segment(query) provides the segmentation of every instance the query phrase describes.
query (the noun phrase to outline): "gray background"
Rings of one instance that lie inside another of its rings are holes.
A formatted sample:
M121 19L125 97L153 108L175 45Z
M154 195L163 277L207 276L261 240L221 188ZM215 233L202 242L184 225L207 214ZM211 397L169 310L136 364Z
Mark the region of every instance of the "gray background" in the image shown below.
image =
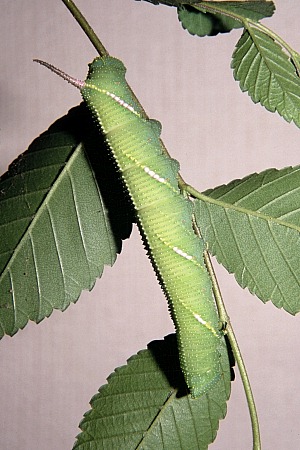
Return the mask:
M299 163L299 129L252 103L247 95L241 93L230 69L230 57L241 32L237 30L226 36L202 39L193 37L183 30L177 20L175 9L131 0L77 0L78 4L111 54L123 60L128 69L128 80L150 116L163 123L163 139L172 156L180 160L182 176L198 189L203 190L269 167L282 167ZM13 338L5 337L0 346L1 375L0 450L44 450L71 449L83 413L89 409L89 401L113 370L153 339L159 339L173 330L165 302L149 263L145 257L138 234L135 229L130 241L125 242L123 251L113 268L107 268L91 293L84 292L78 302L63 313L56 311L39 325L31 323ZM3 173L9 164L39 134L80 100L79 92L33 62L32 58L41 58L80 78L85 79L88 63L95 57L95 52L61 1L23 0L1 0L0 52L1 60L0 83L0 168ZM298 392L299 356L299 321L269 304L265 305L237 286L233 277L217 267L223 295L247 365L260 417L263 449L296 449L300 447L299 426L300 401ZM228 406L227 420L221 422L218 438L210 448L217 450L251 450L251 430L244 396L238 374ZM299 29L300 5L298 0L277 0L277 13L274 18L265 22L281 35L294 47L300 49Z

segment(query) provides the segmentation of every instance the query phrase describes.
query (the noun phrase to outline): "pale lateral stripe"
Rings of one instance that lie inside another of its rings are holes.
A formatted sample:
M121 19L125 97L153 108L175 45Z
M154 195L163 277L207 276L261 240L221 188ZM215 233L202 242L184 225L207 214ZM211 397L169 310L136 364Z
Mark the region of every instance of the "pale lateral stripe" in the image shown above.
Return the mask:
M192 260L193 258L194 257L190 255L183 251L177 247L175 247L177 246L173 247L173 250L178 254L181 256L182 256L188 260Z
M160 175L155 172L148 167L146 167L148 166L144 167L144 171L153 178L158 181L162 183L166 183L166 182L165 178L161 177L160 176Z
M134 113L138 115L139 115L132 106L127 103L119 97L114 94L109 92L110 91L106 91L105 93L115 100L118 103L125 108Z
M199 314L194 313L194 317L195 317L197 321L206 326L207 326L207 322L200 317L202 316L197 315Z

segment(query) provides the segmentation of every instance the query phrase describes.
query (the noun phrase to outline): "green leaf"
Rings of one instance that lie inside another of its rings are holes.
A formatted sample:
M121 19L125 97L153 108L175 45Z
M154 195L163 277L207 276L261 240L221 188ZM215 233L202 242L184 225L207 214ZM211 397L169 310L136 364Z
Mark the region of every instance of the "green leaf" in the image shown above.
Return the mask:
M291 53L291 58L292 62L295 66L295 67L297 74L298 78L300 75L300 57L299 53L293 50Z
M144 0L156 5L161 4L178 7L189 5L193 5L204 13L209 11L209 15L218 14L231 14L244 18L250 18L257 21L265 17L271 17L275 10L275 6L272 0L255 0L233 1L213 1L191 0Z
M249 30L244 32L235 49L231 66L234 71L234 77L240 84L242 91L248 91L254 103L260 102L265 108L272 112L277 111L285 120L289 122L293 121L299 128L300 124L300 80L294 65L288 55L283 51L282 47L271 38L259 30L252 27Z
M0 180L0 338L5 334L12 335L25 326L29 319L38 322L50 315L54 309L65 310L71 302L75 302L83 289L91 289L97 277L101 275L105 264L112 265L121 246L121 239L128 236L131 226L125 220L116 226L119 221L118 213L122 213L115 203L120 197L120 192L107 193L108 163L102 155L106 153L98 137L96 148L92 136L95 132L91 127L84 105L73 109L67 116L59 120L31 144L27 151L11 164L8 171ZM97 153L102 167L102 173L95 165L92 171L91 162ZM101 195L96 180L96 172L101 188Z
M255 21L258 21L264 18L272 16L275 10L275 5L273 1L265 0L246 0L241 1L199 1L195 7L204 12L208 11L213 14L221 14L228 15L235 18L240 20L245 19L251 19Z
M243 28L243 19L251 19L257 21L263 18L272 16L275 10L275 4L271 1L251 1L243 2L239 1L207 2L203 1L195 5L187 6L181 6L178 10L178 17L184 29L193 35L197 35L202 37L207 35L212 36L222 33L228 32L236 28Z
M94 396L91 402L92 409L86 413L84 418L80 425L82 432L78 437L73 449L79 450L118 449L126 450L141 449L163 449L167 450L206 449L211 442L215 439L220 419L224 418L226 414L226 403L230 394L230 369L226 347L223 345L223 353L221 357L221 364L223 371L223 377L210 391L198 399L192 399L190 395L186 395L186 388L179 364L176 339L175 335L169 335L162 341L154 341L148 345L148 350L144 350L129 359L127 365L117 369L108 379L108 384L100 388L99 393Z
M299 234L300 230L300 165L294 168L290 167L280 170L270 169L258 174L253 174L241 180L236 180L226 185L204 192L202 200L195 200L196 219L204 238L208 244L208 249L230 273L234 273L237 281L243 288L247 288L264 302L270 300L279 308L284 308L287 312L294 314L300 311L300 266L299 262L300 248Z
M155 5L164 4L169 6L173 6L177 7L183 4L190 4L199 3L199 0L144 0ZM136 1L140 1L142 0L138 0Z
M220 33L225 33L230 31L235 28L239 28L244 27L242 23L229 17L223 16L219 14L215 14L205 13L198 10L192 6L183 6L178 9L178 18L181 23L183 28L189 32L190 34L195 35L202 37L207 36L214 36Z

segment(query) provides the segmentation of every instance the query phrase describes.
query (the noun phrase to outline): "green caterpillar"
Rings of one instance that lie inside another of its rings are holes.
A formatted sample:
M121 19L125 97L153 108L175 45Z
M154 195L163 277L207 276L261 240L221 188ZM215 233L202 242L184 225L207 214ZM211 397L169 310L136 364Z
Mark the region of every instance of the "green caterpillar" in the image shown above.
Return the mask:
M80 89L82 96L100 127L120 171L122 178L134 205L138 226L157 276L168 301L171 314L176 329L181 367L192 397L199 397L209 390L221 377L220 356L219 349L224 343L219 327L219 320L212 292L211 282L203 258L204 242L195 234L192 223L193 206L191 201L183 197L178 186L179 163L167 156L160 138L161 126L159 122L145 118L143 108L134 97L125 79L126 70L122 62L115 58L107 56L95 59L90 65L87 80L83 82L72 78L47 63L39 62L57 73Z

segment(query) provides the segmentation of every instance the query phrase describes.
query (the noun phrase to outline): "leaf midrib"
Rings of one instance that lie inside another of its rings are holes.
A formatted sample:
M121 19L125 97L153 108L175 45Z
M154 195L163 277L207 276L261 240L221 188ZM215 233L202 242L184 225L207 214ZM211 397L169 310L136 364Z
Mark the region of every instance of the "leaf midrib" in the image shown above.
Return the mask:
M295 225L273 217L269 215L256 211L248 209L245 207L238 206L235 204L229 203L216 199L210 197L202 193L198 196L198 200L202 201L207 204L211 204L220 207L224 209L228 209L236 212L264 220L268 222L272 222L278 225L284 226L294 230L300 232L300 227Z
M44 198L39 206L37 211L33 219L28 227L24 233L21 237L17 245L14 250L11 258L7 262L0 276L0 284L5 276L7 271L10 272L10 267L14 261L22 247L23 243L26 238L31 236L31 232L43 212L49 201L54 194L66 172L68 172L78 154L82 149L82 144L80 143L72 153L70 157L59 174L50 188L47 195Z
M277 58L281 58L281 61L285 54L281 48L277 49L282 51L282 55L275 53L276 58L267 57L270 52L267 46L267 41L263 39L259 33L262 33L254 27L248 27L247 31L249 35L252 40L253 44L256 48L258 53L266 65L270 73L270 76L274 76L283 93L289 94L291 93L299 99L299 97L289 89L287 92L283 85L288 82L293 84L297 88L299 88L299 85L291 74L284 65L278 63ZM271 68L271 64L275 65L282 73L275 73L273 69ZM287 78L283 77L282 70L287 74ZM274 57L274 52L270 54ZM287 59L286 63L291 61ZM278 45L275 41L274 45ZM266 44L264 47L264 43ZM281 78L283 81L282 83Z

